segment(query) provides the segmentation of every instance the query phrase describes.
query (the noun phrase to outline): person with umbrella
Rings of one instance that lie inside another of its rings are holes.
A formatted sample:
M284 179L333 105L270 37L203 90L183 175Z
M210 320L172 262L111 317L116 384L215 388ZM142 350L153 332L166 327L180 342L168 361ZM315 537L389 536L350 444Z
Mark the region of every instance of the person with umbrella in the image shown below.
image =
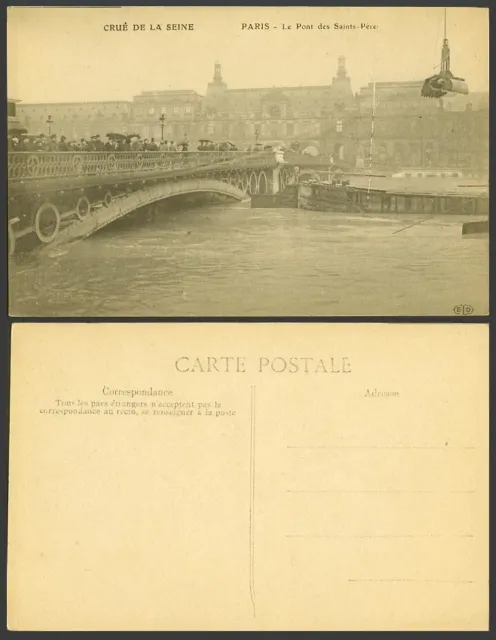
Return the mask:
M95 151L99 152L104 150L104 145L100 137L100 134L96 134L95 136L92 136L93 143L92 144L92 149Z
M36 149L33 142L28 136L24 137L23 136L20 146L19 150L22 151L32 151L36 150Z
M57 150L62 152L65 151L69 151L69 146L67 142L66 141L66 137L63 135L62 135L58 144Z

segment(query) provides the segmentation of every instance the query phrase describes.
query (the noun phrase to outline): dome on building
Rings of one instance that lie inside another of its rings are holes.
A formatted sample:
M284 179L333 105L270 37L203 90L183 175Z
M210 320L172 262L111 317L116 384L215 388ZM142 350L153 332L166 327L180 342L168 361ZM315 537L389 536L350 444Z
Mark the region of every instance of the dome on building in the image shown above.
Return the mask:
M270 91L262 97L262 101L275 102L290 102L289 98L280 90L275 89Z

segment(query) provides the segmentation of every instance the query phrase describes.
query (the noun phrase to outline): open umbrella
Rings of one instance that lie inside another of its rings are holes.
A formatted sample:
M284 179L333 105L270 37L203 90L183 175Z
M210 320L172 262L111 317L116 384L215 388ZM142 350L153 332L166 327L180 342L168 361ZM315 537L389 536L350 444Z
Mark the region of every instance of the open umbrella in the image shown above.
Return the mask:
M128 136L124 135L126 134L118 133L107 133L106 136L110 139L121 140L125 140Z
M318 151L315 146L310 145L305 148L302 153L305 155L317 156L318 155Z
M25 128L10 128L8 131L8 135L18 136L19 135L25 134L29 131Z

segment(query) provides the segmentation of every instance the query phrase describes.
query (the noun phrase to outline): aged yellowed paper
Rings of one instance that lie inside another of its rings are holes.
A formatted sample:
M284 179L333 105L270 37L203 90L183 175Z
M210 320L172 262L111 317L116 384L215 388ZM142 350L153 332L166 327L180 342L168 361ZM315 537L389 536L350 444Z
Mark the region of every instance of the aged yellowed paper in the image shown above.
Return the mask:
M8 161L9 314L24 317L200 317L487 316L489 309L489 9L481 7L299 7L203 6L15 7L8 8L7 47L9 116Z
M216 324L121 324L17 325L13 326L10 454L8 584L8 626L15 630L161 630L180 629L295 630L356 629L451 630L486 629L488 624L488 328L482 325Z

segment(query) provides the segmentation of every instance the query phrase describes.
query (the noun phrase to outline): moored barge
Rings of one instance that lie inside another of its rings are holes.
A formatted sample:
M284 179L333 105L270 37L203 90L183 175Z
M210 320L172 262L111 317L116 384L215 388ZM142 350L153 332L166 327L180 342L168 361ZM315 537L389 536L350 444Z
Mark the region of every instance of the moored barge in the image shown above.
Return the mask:
M301 182L298 187L298 207L305 209L341 212L402 213L441 214L452 214L489 216L489 196L487 186L478 184L458 185L454 188L427 188L427 185L397 185L395 179L386 179L387 183L383 188L379 188L375 183L371 186L359 185L344 181L322 182Z

